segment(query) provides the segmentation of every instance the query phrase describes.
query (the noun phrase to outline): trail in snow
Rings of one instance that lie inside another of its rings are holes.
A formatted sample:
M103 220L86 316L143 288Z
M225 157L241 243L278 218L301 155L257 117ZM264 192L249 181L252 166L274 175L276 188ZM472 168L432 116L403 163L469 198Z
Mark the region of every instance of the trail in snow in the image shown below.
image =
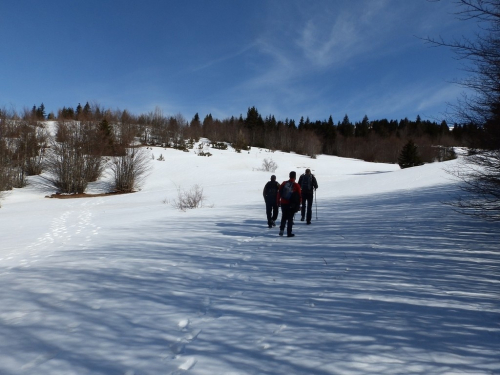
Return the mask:
M101 374L237 375L264 374L366 375L375 373L456 374L490 374L500 372L499 284L500 267L498 226L459 215L443 204L457 188L436 178L437 166L425 166L418 170L421 185L411 190L415 175L406 171L393 175L386 173L354 175L338 182L330 191L318 194L318 218L309 226L297 221L293 239L279 237L277 228L267 229L260 189L242 182L236 186L219 181L206 191L215 205L182 213L163 203L165 190L145 191L129 195L67 201L45 200L2 207L11 219L0 218L3 228L30 227L20 239L10 232L3 233L0 273L0 374ZM330 183L325 173L329 167L345 175L381 170L383 166L359 164L359 170L346 171L331 165L337 158L326 159L318 164L320 190ZM186 167L185 184L204 178L197 175ZM160 164L158 177L168 175L168 164ZM203 168L208 177L218 176L206 163ZM28 214L46 212L42 223ZM154 177L148 189L162 185ZM252 196L247 203L241 195Z

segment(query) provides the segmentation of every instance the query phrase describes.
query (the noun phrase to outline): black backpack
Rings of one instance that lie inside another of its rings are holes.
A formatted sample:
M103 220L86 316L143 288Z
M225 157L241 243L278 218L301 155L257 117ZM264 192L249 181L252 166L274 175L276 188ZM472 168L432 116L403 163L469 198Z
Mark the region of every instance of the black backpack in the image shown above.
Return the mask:
M312 174L305 174L300 177L302 177L301 182L301 189L305 191L311 191L313 187L313 178Z
M283 186L280 191L280 197L284 199L290 201L292 196L293 190L293 182L289 181L288 180Z
M266 198L272 201L275 201L277 194L279 186L279 184L275 181L270 181L266 184L265 191Z

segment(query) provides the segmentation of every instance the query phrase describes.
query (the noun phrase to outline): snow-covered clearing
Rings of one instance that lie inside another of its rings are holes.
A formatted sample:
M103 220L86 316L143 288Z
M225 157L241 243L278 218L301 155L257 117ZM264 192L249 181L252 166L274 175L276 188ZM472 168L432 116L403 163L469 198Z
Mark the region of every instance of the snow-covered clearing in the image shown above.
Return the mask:
M153 170L140 192L126 195L63 200L43 198L53 192L33 177L30 186L7 194L0 210L0 374L104 374L109 375L178 374L193 375L298 374L500 374L500 237L498 225L459 215L442 201L449 201L458 188L442 168L454 166L455 161L401 170L395 165L377 164L326 156L311 159L303 156L255 149L244 152L210 150L212 157L156 148L151 151L156 160L161 153L167 161L152 160ZM272 173L258 171L265 157L278 163L278 182L286 179L291 169L299 174L311 167L319 182L312 226L296 221L294 238L279 237L277 228L267 229L262 190ZM181 212L171 206L179 188L187 190L198 183L208 199L204 208ZM102 182L91 187L98 192Z

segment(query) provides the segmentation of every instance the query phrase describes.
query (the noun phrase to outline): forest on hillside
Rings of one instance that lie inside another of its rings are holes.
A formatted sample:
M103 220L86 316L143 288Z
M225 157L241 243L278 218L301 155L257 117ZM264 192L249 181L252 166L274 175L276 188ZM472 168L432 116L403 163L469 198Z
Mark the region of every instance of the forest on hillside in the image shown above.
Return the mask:
M477 147L481 144L482 130L473 124L454 124L452 128L444 120L440 123L423 120L418 116L415 120L404 119L396 120L369 120L366 115L361 121L353 123L347 115L335 124L331 116L324 120L313 120L301 118L297 124L293 119L277 120L274 115L262 116L255 107L249 107L246 116L217 119L208 113L202 120L197 113L189 122L181 115L166 115L158 108L148 113L135 115L126 110L109 110L98 104L87 103L83 106L63 107L55 113L46 114L43 103L21 113L0 109L0 191L25 186L27 176L40 174L45 171L63 176L64 182L52 181L57 189L63 192L84 192L87 183L99 178L109 160L113 160L116 169L122 174L133 174L130 168L138 168L127 161L136 158L143 159L136 150L142 145L168 147L187 151L202 137L209 139L212 147L223 148L229 144L238 152L254 147L298 153L312 157L321 154L360 159L371 162L399 163L402 151L411 143L420 161L425 163L447 160L456 157L452 147ZM47 121L53 121L56 129L55 137L51 137L45 125ZM117 190L133 189L133 184L129 183L114 185ZM115 176L118 180L124 176ZM135 160L141 165L141 160Z

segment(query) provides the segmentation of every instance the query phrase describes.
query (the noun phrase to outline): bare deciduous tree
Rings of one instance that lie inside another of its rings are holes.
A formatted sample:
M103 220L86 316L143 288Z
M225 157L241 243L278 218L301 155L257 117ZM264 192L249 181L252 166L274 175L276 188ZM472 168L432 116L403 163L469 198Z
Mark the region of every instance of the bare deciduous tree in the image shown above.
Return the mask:
M463 189L467 194L459 199L457 206L465 213L496 221L500 220L500 0L456 0L459 7L457 14L462 21L478 21L480 31L476 35L474 40L463 38L461 40L450 43L440 40L428 39L432 44L451 48L459 58L471 63L467 69L470 74L468 78L458 83L473 92L472 96L464 96L453 108L458 120L468 124L472 124L482 130L484 137L483 144L469 156L465 158L460 168L450 172L463 181Z
M110 164L110 168L113 176L113 189L118 192L132 192L139 188L144 179L147 175L150 169L150 159L149 154L144 148L127 148L125 155L113 157Z
M71 121L58 123L58 128L57 137L50 142L51 147L47 157L46 168L50 175L46 179L50 182L62 193L72 194L77 193L84 193L89 182L98 179L102 173L104 166L104 162L100 154L95 153L94 143L95 139L92 129L85 123Z

